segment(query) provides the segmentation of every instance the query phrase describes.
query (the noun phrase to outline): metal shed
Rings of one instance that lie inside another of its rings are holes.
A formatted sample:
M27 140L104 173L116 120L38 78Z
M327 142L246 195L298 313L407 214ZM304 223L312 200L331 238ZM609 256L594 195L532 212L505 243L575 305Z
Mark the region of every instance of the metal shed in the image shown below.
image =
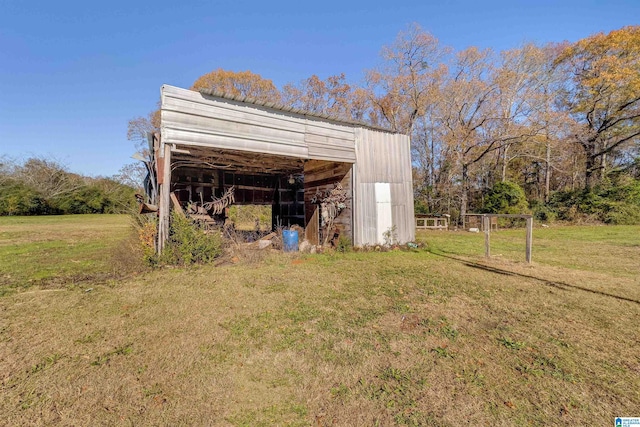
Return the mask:
M415 239L413 195L409 137L360 123L343 121L274 104L207 91L196 92L167 85L161 87L161 134L154 142L154 153L159 191L159 251L168 235L171 199L182 203L195 198L202 200L219 197L231 186L235 187L237 203L272 204L274 220L283 225L297 224L305 228L306 238L316 245L329 230L323 230L317 195L327 194L339 184L348 195L334 224L341 234L348 236L355 246L381 244L390 234L397 243L405 243Z

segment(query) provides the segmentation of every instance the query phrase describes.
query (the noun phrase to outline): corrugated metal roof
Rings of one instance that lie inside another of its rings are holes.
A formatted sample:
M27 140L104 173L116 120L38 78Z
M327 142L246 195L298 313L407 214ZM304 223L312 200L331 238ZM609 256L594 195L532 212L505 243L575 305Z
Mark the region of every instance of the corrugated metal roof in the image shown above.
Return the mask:
M218 98L240 102L264 107L289 113L301 115L307 117L321 119L344 124L396 134L401 133L384 127L374 126L363 122L352 120L347 120L334 116L316 113L296 108L280 103L270 102L264 101L250 97L229 95L223 92L209 89L201 89L198 91L202 94Z

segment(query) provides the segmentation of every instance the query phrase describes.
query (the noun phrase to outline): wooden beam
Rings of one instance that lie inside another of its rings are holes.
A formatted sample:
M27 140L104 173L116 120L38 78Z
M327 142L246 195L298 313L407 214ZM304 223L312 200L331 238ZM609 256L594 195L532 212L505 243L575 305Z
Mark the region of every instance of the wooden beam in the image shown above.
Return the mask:
M180 204L175 194L176 193L171 192L170 194L170 198L174 209L182 218L186 217L185 213Z
M305 226L305 238L313 245L319 245L319 223L318 212L319 210L317 206L314 206L314 211L309 222Z
M157 253L160 254L164 250L165 244L169 236L170 212L170 202L171 170L171 150L169 145L165 144L160 148L159 152L163 154L162 183L160 185L158 211L159 217L158 230ZM159 182L160 180L160 173L159 175Z
M173 170L179 167L192 167L216 169L252 171L257 173L280 174L290 173L302 170L304 162L300 159L265 154L245 153L240 151L204 149L190 149L190 155L180 154L174 156Z
M528 214L496 214L489 213L485 214L466 214L469 215L475 215L480 216L480 215L489 217L504 218L520 218L525 219L532 218L532 215Z

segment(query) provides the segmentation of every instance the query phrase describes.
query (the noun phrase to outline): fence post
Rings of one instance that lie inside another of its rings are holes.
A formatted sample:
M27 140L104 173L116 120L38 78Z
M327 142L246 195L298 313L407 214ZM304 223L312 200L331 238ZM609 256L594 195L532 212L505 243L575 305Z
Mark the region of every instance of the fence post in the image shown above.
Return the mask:
M529 216L526 220L526 260L529 265L532 261L532 236L533 222L533 218Z
M485 256L486 258L490 258L490 233L491 229L490 222L491 220L489 216L483 216L482 218L482 222L484 227L485 233Z

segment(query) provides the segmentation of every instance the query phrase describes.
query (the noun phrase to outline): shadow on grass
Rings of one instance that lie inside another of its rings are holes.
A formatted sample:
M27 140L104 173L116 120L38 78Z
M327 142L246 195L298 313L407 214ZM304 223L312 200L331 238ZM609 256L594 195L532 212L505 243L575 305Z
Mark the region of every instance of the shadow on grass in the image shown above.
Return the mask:
M560 290L567 291L573 289L617 299L623 301L631 302L640 305L640 301L638 300L622 296L611 294L577 285L557 281L553 281L528 274L524 274L498 268L459 258L441 251L429 251L431 254L457 261L468 267L474 268L501 275L519 277L531 279L538 281L548 286L550 286Z

